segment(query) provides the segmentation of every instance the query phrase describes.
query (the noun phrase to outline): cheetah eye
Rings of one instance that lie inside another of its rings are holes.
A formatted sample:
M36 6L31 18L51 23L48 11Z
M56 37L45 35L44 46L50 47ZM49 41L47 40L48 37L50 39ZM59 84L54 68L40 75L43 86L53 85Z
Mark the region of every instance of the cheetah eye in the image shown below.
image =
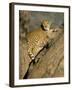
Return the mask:
M46 27L48 26L43 26Z

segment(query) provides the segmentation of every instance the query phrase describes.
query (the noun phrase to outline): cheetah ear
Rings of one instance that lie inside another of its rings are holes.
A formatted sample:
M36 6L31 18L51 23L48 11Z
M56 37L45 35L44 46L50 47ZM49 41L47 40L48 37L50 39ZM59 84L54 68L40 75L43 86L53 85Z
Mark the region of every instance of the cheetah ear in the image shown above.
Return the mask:
M41 25L42 30L44 30L44 27L42 22Z
M42 20L41 25L42 30L45 30L43 25L43 21Z

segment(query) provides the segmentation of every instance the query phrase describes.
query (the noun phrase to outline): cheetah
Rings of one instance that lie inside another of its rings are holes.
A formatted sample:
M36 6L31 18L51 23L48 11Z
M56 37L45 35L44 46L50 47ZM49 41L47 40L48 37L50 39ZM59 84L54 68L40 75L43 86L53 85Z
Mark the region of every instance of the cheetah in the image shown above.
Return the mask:
M35 59L36 55L41 51L39 50L42 50L45 45L47 45L50 39L49 34L52 32L54 32L54 30L50 30L50 25L48 20L43 20L41 24L41 27L37 29L32 31L33 32L29 32L27 35L28 45L28 53L30 57L32 60Z

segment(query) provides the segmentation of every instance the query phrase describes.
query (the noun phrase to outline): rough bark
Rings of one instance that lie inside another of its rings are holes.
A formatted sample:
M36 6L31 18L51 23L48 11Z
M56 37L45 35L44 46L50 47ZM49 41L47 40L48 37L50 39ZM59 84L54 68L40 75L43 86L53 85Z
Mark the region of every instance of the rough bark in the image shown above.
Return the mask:
M48 48L44 48L38 55L36 58L36 59L39 58L39 61L36 63L35 64L31 63L31 61L28 55L27 50L27 45L24 44L26 43L20 43L20 79L21 79L26 75L28 76L25 78L42 78L57 77L63 77L64 75L64 35L63 30L59 30L58 32L51 36L54 38L52 38L50 44L49 42L49 46ZM30 63L30 67L29 65Z

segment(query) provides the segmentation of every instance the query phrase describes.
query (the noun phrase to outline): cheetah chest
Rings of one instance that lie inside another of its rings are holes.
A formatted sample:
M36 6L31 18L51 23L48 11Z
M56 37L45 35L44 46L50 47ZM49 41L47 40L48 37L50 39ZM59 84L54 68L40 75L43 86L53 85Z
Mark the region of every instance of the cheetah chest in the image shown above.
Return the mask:
M40 30L36 30L29 33L28 33L27 37L28 41L28 53L31 59L34 59L37 54L38 54L40 50L42 50L43 47L47 44L49 39L46 31L43 31L41 28Z

